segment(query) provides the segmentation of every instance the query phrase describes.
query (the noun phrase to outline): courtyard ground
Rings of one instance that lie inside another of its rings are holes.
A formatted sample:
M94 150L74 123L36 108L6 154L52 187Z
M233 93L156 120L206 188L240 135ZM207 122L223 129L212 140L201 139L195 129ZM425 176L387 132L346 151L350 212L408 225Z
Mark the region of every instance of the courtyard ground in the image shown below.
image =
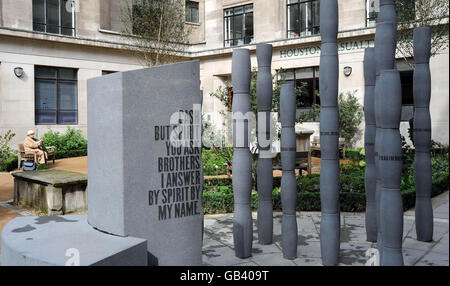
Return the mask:
M298 234L298 258L294 260L287 260L283 258L280 244L281 238L281 213L277 212L274 215L274 243L270 245L260 245L257 240L256 223L256 213L253 213L254 228L253 256L247 259L240 259L234 256L232 229L233 214L205 215L205 229L203 245L203 265L265 266L270 265L321 265L319 232L320 228L320 212L302 212L297 214ZM416 241L416 236L414 218L414 210L406 211L404 217L404 227L403 250L406 265L436 265L449 266L449 191L433 198L434 220L434 241L428 243ZM370 249L376 245L366 241L365 230L365 220L364 213L341 213L341 253L340 265L365 265L368 259L366 252ZM30 215L30 213L13 207L8 204L13 198L13 177L8 173L0 173L0 234L5 224L15 217L22 215ZM87 157L74 158L57 160L55 164L49 163L49 168L54 168L83 173L87 173ZM320 158L313 158L313 173L320 173ZM274 176L282 174L275 171Z

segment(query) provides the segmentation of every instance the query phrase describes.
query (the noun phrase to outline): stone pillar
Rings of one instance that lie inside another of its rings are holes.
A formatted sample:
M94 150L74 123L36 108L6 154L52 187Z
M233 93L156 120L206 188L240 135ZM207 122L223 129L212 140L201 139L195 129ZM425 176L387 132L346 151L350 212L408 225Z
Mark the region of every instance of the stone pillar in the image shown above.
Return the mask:
M376 184L376 173L374 157L375 135L376 131L374 107L374 96L376 75L375 74L375 61L374 48L365 48L364 63L365 93L364 100L365 128L364 144L366 157L365 178L366 208L365 217L367 241L376 242L377 238L376 202L375 198Z
M251 110L249 91L250 91L251 68L250 57L250 51L247 49L234 49L232 56L232 75L233 97L232 109L233 133L233 142L234 150L232 166L233 175L232 180L234 196L234 209L233 232L235 255L240 258L246 258L251 256L253 236L252 221L252 215L250 202L251 198L252 176L252 162L249 147L249 136L250 120L248 116Z
M376 102L376 110L377 121L380 127L378 135L382 143L378 148L378 170L381 180L380 207L379 205L381 233L383 245L381 260L381 266L403 266L402 248L403 226L403 209L401 191L402 160L401 137L399 129L401 116L401 109L402 103L400 73L396 70L382 70L380 74L379 84L380 88L384 92L379 92Z
M375 62L376 74L375 101L378 96L379 85L378 84L381 70L392 69L396 67L395 57L395 53L397 41L397 19L394 0L380 0L380 10L377 22L375 40ZM381 258L383 247L380 222L381 221L379 207L380 195L382 191L380 174L377 171L376 180L376 201L377 223L377 246ZM376 119L375 151L375 162L376 168L378 171L378 148L382 143L379 136L377 137L380 127ZM377 111L375 108L375 114Z
M293 82L288 82L281 85L280 96L280 116L282 129L281 130L281 159L282 169L281 192L283 216L282 217L282 247L284 259L295 259L297 256L297 246L298 234L296 218L296 200L297 196L295 170L296 148L295 122L296 116L296 98Z
M433 211L431 201L432 173L430 153L431 137L431 118L429 109L431 93L431 78L429 65L431 45L431 31L429 27L423 27L414 29L414 55L415 65L413 89L415 107L414 122L414 131L415 153L414 172L416 196L415 215L417 239L420 241L432 241L433 233Z
M257 224L258 230L258 238L260 244L271 244L273 240L273 208L272 204L273 174L271 143L271 135L270 131L271 125L272 93L273 93L271 69L272 51L272 46L269 44L261 44L256 47L258 66L258 72L256 90L258 106L258 142L259 156L257 166L257 172L258 206Z
M323 265L335 265L339 263L340 233L339 178L339 155L338 151L339 135L338 88L338 84L339 64L337 50L338 14L338 0L322 0L320 7L320 15L321 21L320 26L322 42L320 61L320 86L321 102L320 125L321 159L320 191L322 215L321 217L320 238L322 261Z

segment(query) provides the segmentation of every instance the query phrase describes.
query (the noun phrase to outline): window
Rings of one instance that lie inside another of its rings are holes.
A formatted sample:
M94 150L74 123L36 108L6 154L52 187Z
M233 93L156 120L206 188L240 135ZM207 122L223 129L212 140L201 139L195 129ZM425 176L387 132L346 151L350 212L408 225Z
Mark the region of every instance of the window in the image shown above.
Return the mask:
M397 69L400 73L402 92L402 105L414 105L413 90L413 81L414 69L407 64L403 58L397 60ZM414 62L412 58L409 58L408 61L409 62L413 63Z
M317 35L320 31L320 0L287 0L287 38L295 38L304 36Z
M59 34L71 36L75 36L75 6L71 0L33 0L33 30L43 32L55 34Z
M375 27L379 10L379 0L366 0L366 27Z
M199 4L198 2L190 1L186 1L186 22L195 23L199 23Z
M285 70L279 79L279 80L283 79L286 81L294 81L294 85L296 89L296 100L298 109L307 109L311 108L314 104L320 105L320 96L318 95L319 85L319 67L310 67L308 68L301 68L297 69Z
M60 68L37 66L35 68L35 124L77 124L78 120L77 93L77 69Z
M224 10L224 47L238 46L246 44L250 44L254 42L253 33L253 4L249 5L236 7Z

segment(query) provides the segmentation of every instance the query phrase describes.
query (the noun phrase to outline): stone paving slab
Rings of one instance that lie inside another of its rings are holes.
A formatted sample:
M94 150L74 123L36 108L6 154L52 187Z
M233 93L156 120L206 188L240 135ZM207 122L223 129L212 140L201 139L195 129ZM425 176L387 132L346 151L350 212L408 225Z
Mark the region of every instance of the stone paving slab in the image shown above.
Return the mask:
M203 261L205 265L252 266L260 265L303 266L322 266L320 248L320 212L297 213L298 237L298 258L294 260L288 260L283 258L281 242L281 225L282 213L274 212L274 239L272 245L260 245L257 239L256 212L253 212L253 224L254 236L252 257L245 259L240 259L234 256L232 228L233 224L233 214L211 215L205 215L205 233L203 251ZM432 242L421 242L416 240L416 234L414 214L414 210L405 211L404 223L403 246L404 261L406 266L419 265L436 265L449 266L449 228L448 215L449 209L448 192L433 199L435 219L434 224L434 237ZM367 242L366 238L364 213L341 213L341 239L340 266L364 266L369 258L366 254L368 250L376 248L376 243Z

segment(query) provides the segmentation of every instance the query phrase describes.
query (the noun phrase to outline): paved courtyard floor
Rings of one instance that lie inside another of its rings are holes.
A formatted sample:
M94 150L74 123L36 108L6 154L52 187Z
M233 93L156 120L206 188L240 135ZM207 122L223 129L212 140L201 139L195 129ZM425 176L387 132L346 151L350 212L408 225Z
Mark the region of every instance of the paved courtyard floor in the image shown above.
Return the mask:
M256 228L256 213L253 213L254 230L253 253L252 257L245 259L237 258L234 253L232 228L233 224L233 214L209 215L205 216L205 227L203 253L203 265L222 266L316 266L322 265L321 260L319 232L320 228L320 213L312 212L305 212L297 215L298 233L298 258L294 260L288 260L283 258L281 247L281 213L274 213L274 243L270 245L262 245L258 243ZM414 210L405 212L404 221L403 251L405 265L430 266L449 266L449 191L433 199L434 217L434 241L429 243L417 241L414 216ZM364 213L341 213L341 240L340 265L364 266L369 258L365 253L371 248L376 248L376 243L366 242L365 219Z
M321 265L319 232L320 228L320 212L303 212L297 215L298 231L298 258L294 260L283 259L281 248L281 213L274 213L274 243L270 245L260 245L257 240L256 213L253 214L254 228L253 256L247 259L240 259L234 256L232 229L233 221L233 214L205 215L205 229L203 245L203 265L246 266L290 266L303 265L308 266ZM434 241L429 243L417 241L414 220L414 209L404 213L404 229L403 248L405 265L436 265L449 266L449 191L433 198L434 220ZM368 249L376 247L376 245L366 241L365 228L365 218L364 213L342 213L341 220L341 240L340 265L365 265L368 259L366 253ZM0 173L0 234L4 225L12 219L17 216L30 214L10 206L4 201L11 201L13 197L13 177L8 173ZM81 157L58 160L54 166L51 162L48 167L59 169L87 173L87 157ZM313 173L321 166L313 164Z

